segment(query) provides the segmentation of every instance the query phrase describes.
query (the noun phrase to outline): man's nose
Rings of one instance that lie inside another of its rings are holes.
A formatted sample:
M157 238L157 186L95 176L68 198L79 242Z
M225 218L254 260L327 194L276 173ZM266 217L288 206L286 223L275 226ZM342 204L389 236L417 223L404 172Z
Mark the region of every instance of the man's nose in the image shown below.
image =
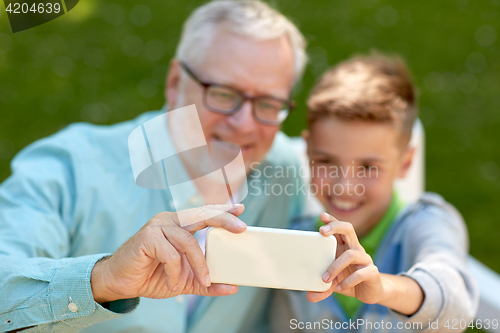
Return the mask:
M252 102L246 99L243 103L240 109L233 114L228 116L228 122L239 131L244 132L249 132L255 130L257 125L258 125L252 114Z

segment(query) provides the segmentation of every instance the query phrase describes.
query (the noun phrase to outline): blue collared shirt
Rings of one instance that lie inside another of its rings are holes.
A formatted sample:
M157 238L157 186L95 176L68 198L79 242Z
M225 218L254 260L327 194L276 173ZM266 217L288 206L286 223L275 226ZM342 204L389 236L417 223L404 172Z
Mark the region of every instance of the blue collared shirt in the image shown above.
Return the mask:
M160 300L134 299L111 302L108 310L94 301L90 283L91 272L96 261L113 252L156 214L162 211L175 211L169 190L149 190L138 187L134 181L127 144L129 134L138 126L163 112L157 111L143 114L133 120L109 126L100 126L80 123L71 125L57 134L33 143L18 154L12 162L12 175L0 185L0 331L14 330L23 327L36 326L24 332L115 332L127 330L131 332L237 332L245 325L264 325L260 320L268 295L267 289L242 287L236 295L221 297L203 297L188 322L186 296ZM246 208L240 218L249 225L287 228L290 220L301 214L305 189L299 175L290 174L267 177L260 171L267 166L274 168L299 167L299 163L286 136L280 132L276 136L270 152L258 169L248 178L249 194L243 201ZM200 199L194 187L179 199L185 209L200 205ZM284 189L291 195L273 193L268 190L275 184Z

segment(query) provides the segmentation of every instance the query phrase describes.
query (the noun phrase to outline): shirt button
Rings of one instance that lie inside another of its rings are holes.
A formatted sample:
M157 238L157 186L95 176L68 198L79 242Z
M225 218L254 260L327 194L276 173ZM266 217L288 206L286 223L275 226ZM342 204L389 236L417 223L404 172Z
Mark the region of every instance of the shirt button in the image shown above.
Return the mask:
M177 296L176 299L177 303L182 304L184 299L183 298L182 296Z
M78 309L77 305L73 302L72 302L68 304L68 307L69 311L70 311L74 313L75 313L79 310Z

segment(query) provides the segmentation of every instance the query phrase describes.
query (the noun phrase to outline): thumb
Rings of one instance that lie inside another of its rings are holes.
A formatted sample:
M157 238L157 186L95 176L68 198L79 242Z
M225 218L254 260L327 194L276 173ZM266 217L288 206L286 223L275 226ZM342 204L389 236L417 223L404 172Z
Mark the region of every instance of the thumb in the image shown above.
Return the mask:
M325 212L321 212L319 216L321 221L326 224L327 224L334 221L339 221L336 218L329 214Z
M209 209L210 209L222 211L229 213L235 216L238 216L242 214L245 209L245 205L239 203L237 204L209 205L203 206Z
M215 227L221 227L233 233L242 233L246 228L246 224L240 220L237 216L243 212L244 206L240 204L235 205L207 205L200 207L177 212L176 215L177 220L176 223L186 230L192 233L210 226Z
M212 296L210 297L217 296L225 296L234 294L238 292L239 287L235 285L221 284L212 284L211 286L207 288L207 295L205 296Z

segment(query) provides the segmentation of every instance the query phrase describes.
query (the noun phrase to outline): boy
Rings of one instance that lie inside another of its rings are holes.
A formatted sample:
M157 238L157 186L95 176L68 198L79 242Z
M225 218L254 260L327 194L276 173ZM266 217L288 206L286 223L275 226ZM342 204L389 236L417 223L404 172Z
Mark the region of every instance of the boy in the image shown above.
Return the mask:
M466 264L468 241L466 226L458 212L438 195L429 193L423 195L417 203L404 205L393 188L394 179L404 176L411 165L413 150L408 145L417 111L413 83L405 64L401 59L376 55L352 58L327 71L313 90L308 102L309 132L304 134L308 146L311 174L311 187L328 213L320 213L320 232L325 236L334 234L338 241L337 258L324 275L322 280L332 283L331 289L323 293L286 291L277 291L272 308L273 328L275 332L303 331L310 332L338 329L364 331L435 331L450 328L458 321L469 323L474 317L478 303L478 290Z

